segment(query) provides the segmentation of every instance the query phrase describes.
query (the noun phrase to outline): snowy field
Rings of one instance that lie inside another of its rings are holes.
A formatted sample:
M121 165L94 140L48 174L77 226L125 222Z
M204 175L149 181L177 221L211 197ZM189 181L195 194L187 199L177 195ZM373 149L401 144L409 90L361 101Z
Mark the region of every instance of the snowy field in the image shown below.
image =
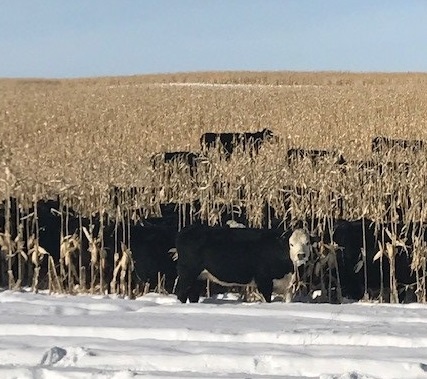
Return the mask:
M150 294L133 301L110 297L92 296L53 296L5 291L0 293L0 378L38 379L59 378L282 378L360 379L365 378L427 378L427 307L420 305L347 304L343 305L287 303L241 303L231 298L211 300L196 304L180 304L175 297Z

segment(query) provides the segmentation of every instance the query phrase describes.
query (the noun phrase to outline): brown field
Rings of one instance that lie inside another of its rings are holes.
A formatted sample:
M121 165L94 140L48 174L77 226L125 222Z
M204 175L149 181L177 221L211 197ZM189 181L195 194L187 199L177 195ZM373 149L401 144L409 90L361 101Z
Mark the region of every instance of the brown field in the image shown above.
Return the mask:
M326 186L359 198L360 186L350 188L343 177L334 178L334 172L314 173L309 176L289 175L282 159L288 146L340 150L347 159L369 158L371 138L376 135L427 140L427 74L383 74L264 72L222 72L217 73L191 73L67 80L19 79L0 79L0 112L2 176L9 184L8 191L25 202L53 194L59 194L83 211L108 207L106 199L102 200L110 185L133 186L164 190L157 200L183 202L208 196L214 202L234 202L234 193L213 193L210 189L213 181L229 181L235 188L243 186L249 190L254 213L264 198L273 202L278 190L286 183ZM248 162L246 157L238 156L229 163L213 161L208 174L202 172L197 180L189 180L188 175L176 175L165 183L163 174L152 172L149 161L151 155L157 151L198 150L200 134L209 131L256 131L268 127L282 139L278 146L266 146L256 162ZM372 216L371 204L359 204L349 211L348 218L358 217L369 205L368 213ZM141 206L152 208L153 198L141 195ZM1 193L5 198L6 186L2 180ZM11 174L6 178L6 166ZM188 83L184 85L174 85L170 83Z
M30 236L30 222L12 219L11 213L25 215L36 201L58 195L61 205L72 207L82 215L107 214L124 223L134 222L141 211L146 215L159 215L159 203L187 204L200 201L200 217L210 224L218 224L221 213L232 207L246 207L249 225L260 227L272 213L279 219L295 220L307 218L320 220L319 235L328 227L328 220L338 217L352 220L366 217L377 223L391 222L392 241L382 253L393 263L400 242L396 223L422 222L422 233L427 219L427 152L392 151L382 156L371 156L371 138L380 135L394 138L427 140L427 74L255 72L221 72L217 73L190 73L67 80L0 79L0 114L1 142L0 195L2 199L17 198L16 210L8 199L2 208L5 232L1 234L1 249L8 261L9 288L19 287L20 279L15 283L12 271L12 256L18 254L18 278L22 271L23 259L18 251L22 237L11 225L11 221L23 222ZM159 151L200 150L200 135L205 132L246 131L254 132L269 127L280 139L279 143L265 143L256 159L239 151L226 161L217 150L208 154L208 161L199 165L194 177L183 164L162 165L154 171L149 158ZM347 161L372 160L376 163L403 162L410 165L385 166L379 175L377 169L361 171L354 163L341 170L331 159L314 166L307 161L289 165L285 158L288 147L339 150ZM427 245L420 234L413 237L413 268L424 274L417 277L419 301L426 300ZM110 194L113 186L138 188L136 198L123 193L117 207ZM93 239L92 290L97 252L102 250L102 241ZM37 244L32 249L28 241L27 252L35 251L41 258L32 258L36 275L43 253ZM61 278L67 278L70 292L74 284L70 270L66 276L62 266ZM28 216L37 240L37 214ZM334 246L321 253L327 258L337 252ZM118 268L128 255L123 249ZM67 216L61 215L61 225L67 225ZM390 278L395 302L397 291ZM58 274L48 279L51 286ZM87 289L85 282L80 279L80 287ZM61 249L66 241L61 235ZM66 251L76 251L70 244ZM101 269L101 292L104 287ZM311 225L312 232L318 225Z

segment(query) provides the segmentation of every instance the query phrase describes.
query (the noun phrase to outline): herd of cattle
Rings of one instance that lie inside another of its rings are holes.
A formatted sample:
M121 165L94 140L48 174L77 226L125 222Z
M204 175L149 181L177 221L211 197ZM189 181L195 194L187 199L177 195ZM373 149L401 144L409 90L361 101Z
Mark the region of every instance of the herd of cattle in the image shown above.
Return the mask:
M390 288L390 261L386 259L375 259L379 250L379 243L383 235L385 244L392 244L391 225L375 225L368 220L349 221L343 220L334 220L332 229L326 228L322 238L311 235L303 226L285 230L281 228L267 229L246 228L235 222L227 222L225 226L208 226L198 221L178 231L177 215L172 213L167 217L153 218L128 226L111 223L104 225L102 235L105 254L104 283L112 282L115 262L114 251L120 251L121 242L128 244L134 261L133 282L148 285L150 290L155 290L158 284L159 273L164 279L164 289L169 293L175 293L181 302L198 301L200 295L206 295L206 278L217 285L211 287L211 294L221 291L228 291L228 287L255 285L266 302L271 301L273 292L288 300L294 298L303 290L307 296L320 290L325 301L340 301L344 298L356 300L362 299L366 292L374 299L383 288L385 299ZM58 266L64 257L61 252L61 239L66 236L65 225L60 222L58 202L50 200L38 202L38 243L53 259ZM416 272L411 269L412 237L420 225L412 225L406 232L405 246L400 243L394 263L400 301L415 301ZM78 233L80 226L89 230L91 225L96 226L92 231L96 236L100 227L100 220L95 217L91 220L79 217L69 209L66 227L69 233ZM88 273L91 264L90 239L84 237L79 243L83 265ZM39 288L47 287L48 275L47 258L40 262ZM2 254L1 286L7 286L8 279L6 255ZM31 285L30 270L25 266L22 285ZM24 229L22 250L28 254L27 244L28 239ZM12 267L16 278L19 267L15 255ZM366 271L362 267L362 251L366 251ZM32 221L21 214L23 225ZM77 266L78 255L71 258ZM16 234L16 228L12 225L12 236ZM427 241L427 235L422 235L423 240ZM4 228L4 216L0 226Z
M236 149L238 148L242 151L254 156L259 153L259 150L263 143L269 141L278 141L278 138L274 136L272 131L266 128L260 131L240 133L233 132L223 133L214 133L210 132L202 134L200 141L201 152L183 151L165 152L154 154L151 158L152 166L155 170L160 163L170 163L178 161L182 162L190 168L190 172L192 173L200 161L205 159L204 153L210 150L219 150L224 158L228 160Z
M201 149L199 152L189 151L182 151L164 152L155 154L150 158L154 170L159 163L170 163L178 161L182 162L190 168L190 172L193 172L199 162L205 159L204 153L209 150L215 149L219 149L225 159L229 159L233 153L237 148L254 156L258 153L263 143L268 142L279 142L278 137L273 135L272 131L267 128L257 132L235 133L237 132L219 133L204 133L200 139L200 145ZM306 158L314 164L325 158L332 158L336 164L341 165L354 164L360 168L371 168L377 164L371 160L359 162L347 161L340 152L332 150L289 148L287 151L287 160L289 164L300 160ZM425 151L426 146L422 140L395 139L383 136L375 136L371 142L371 152L374 154L385 154L390 151L396 152L407 151L414 153ZM397 165L389 161L386 165ZM379 164L379 170L384 168Z
M66 224L60 214L64 211L57 200L38 201L37 209L30 209L25 213L16 206L11 206L10 228L12 241L22 240L21 251L29 255L31 234L37 224L37 242L53 259L57 264L64 259L61 248L64 236L75 233L84 228L101 237L105 258L103 272L105 283L112 282L117 259L114 255L126 243L132 253L133 266L132 281L147 284L152 291L158 286L159 275L164 277L164 289L169 293L175 293L181 302L198 302L200 295L206 295L206 280L217 284L209 290L215 292L228 291L230 287L255 286L265 301L270 302L274 293L290 301L302 293L309 296L320 290L320 297L328 301L359 300L368 294L372 299L380 294L386 298L392 292L390 276L395 276L400 301L415 301L417 288L417 270L411 268L412 250L416 242L410 239L422 231L421 240L427 241L422 225L377 225L366 219L351 221L336 219L325 228L321 238L310 234L303 224L290 230L283 227L258 229L245 227L245 223L236 223L234 219L224 221L224 226L208 226L198 220L180 230L176 208L164 207L163 217L144 219L137 223L122 223L106 222L95 215L90 220L79 216L67 208ZM226 156L230 157L237 144L252 154L256 154L264 141L274 138L271 131L265 129L256 133L207 133L200 137L203 149L217 148L220 143ZM0 242L2 250L0 278L0 286L7 286L10 270L17 276L20 269L23 274L21 285L31 285L31 270L17 263L19 254L4 243L5 239L6 213L4 203L0 213ZM395 147L419 152L424 146L422 141L397 140L384 137L375 137L372 141L372 151L377 152ZM308 157L314 162L320 157L333 155L339 165L345 163L344 158L339 154L322 150L308 150L288 149L288 160L297 159L303 156ZM80 255L74 255L71 259L86 267L87 274L91 263L90 245L91 239L82 237L79 242ZM163 160L183 159L190 165L196 164L199 153L185 152L163 153ZM382 245L394 246L398 253L391 259L377 255ZM47 258L40 262L40 286L47 285L48 275ZM36 225L30 216L36 213L38 221ZM402 235L406 237L396 242L394 235ZM15 255L11 263L12 250ZM315 224L322 223L316 219Z

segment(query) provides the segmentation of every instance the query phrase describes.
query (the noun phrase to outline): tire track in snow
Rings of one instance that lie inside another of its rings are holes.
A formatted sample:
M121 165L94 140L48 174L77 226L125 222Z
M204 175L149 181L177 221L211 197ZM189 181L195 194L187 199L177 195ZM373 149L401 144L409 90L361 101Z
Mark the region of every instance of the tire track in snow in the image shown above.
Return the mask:
M368 334L352 331L345 332L327 328L323 329L315 328L311 329L305 328L273 332L264 331L260 332L227 333L219 331L211 332L212 331L193 330L186 328L145 328L131 327L127 329L113 327L73 326L29 324L2 324L0 328L0 336L77 337L102 339L106 338L121 341L128 341L149 339L163 341L241 343L275 344L288 346L303 345L368 346L373 347L378 346L417 348L427 348L427 337L392 335L385 335L373 332Z
M331 373L322 375L322 378L337 378L342 376L333 375L333 372L345 372L347 368L355 365L362 368L376 377L383 377L384 368L386 364L388 372L393 372L395 378L406 378L411 371L411 377L426 378L425 365L416 361L406 360L394 360L378 359L373 355L372 359L347 357L334 359L332 366L331 358L327 359L322 357L308 356L295 357L291 352L277 352L273 354L244 352L238 355L214 354L175 354L167 356L167 364L163 354L141 354L130 360L128 355L113 355L108 358L108 365L105 364L105 355L98 360L95 354L75 362L75 366L60 366L61 361L48 367L39 367L28 371L28 376L23 376L20 369L18 377L43 379L54 378L121 378L125 379L146 376L151 374L156 377L159 372L171 377L196 377L200 378L211 377L215 373L221 374L224 367L228 367L227 378L240 377L262 378L276 376L281 378L298 377L318 377L318 372ZM4 378L13 372L13 366L0 366L0 375ZM348 378L360 378L356 374ZM191 371L184 368L191 368ZM130 365L132 369L128 369Z
M427 378L427 334L425 326L427 315L427 307L369 305L355 304L339 306L324 304L178 304L171 296L164 305L165 298L158 299L148 296L135 301L85 297L52 297L4 292L0 294L0 378L27 378L31 379L84 378L119 379L153 377L160 378L208 378L220 376L230 378L302 378L315 377L325 379L413 378Z

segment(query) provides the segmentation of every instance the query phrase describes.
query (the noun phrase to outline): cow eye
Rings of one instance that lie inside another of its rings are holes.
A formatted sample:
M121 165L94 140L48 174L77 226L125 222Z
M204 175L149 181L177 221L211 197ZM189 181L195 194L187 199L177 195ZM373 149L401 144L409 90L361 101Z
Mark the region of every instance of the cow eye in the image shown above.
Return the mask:
M290 247L293 247L293 243L289 243Z

